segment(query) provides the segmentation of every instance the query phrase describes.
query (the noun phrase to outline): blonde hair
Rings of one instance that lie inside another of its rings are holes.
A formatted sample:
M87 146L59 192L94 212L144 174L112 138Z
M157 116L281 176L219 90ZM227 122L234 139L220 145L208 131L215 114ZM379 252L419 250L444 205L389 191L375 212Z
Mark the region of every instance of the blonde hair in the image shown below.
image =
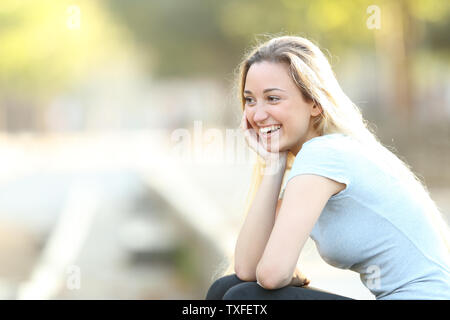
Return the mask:
M409 166L383 145L369 127L369 123L363 118L360 110L345 94L338 83L327 58L317 46L307 39L296 36L279 36L258 44L249 52L239 66L238 96L243 111L245 107L245 102L243 94L247 73L252 64L264 61L280 63L286 63L291 77L306 99L313 102L322 109L322 113L313 119L313 126L320 135L335 133L342 133L352 137L374 152L373 156L378 158L380 163L386 170L400 179L427 208L426 213L431 219L434 227L440 234L448 250L450 250L450 237L447 225L434 201L432 200L426 187L416 175L410 170ZM264 165L263 160L258 156L254 166L251 184L244 212L247 214L262 179L260 167ZM228 267L221 276L234 273L234 255L228 261ZM289 152L285 177L291 168L296 156Z

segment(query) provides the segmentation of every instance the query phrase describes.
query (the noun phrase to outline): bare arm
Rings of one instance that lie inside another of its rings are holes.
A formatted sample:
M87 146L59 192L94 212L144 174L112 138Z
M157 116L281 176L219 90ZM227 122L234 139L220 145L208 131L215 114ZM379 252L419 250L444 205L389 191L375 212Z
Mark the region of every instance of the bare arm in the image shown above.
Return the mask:
M266 245L275 222L275 214L278 203L278 197L286 165L286 161L282 161L278 172L264 175L245 220L238 237L235 248L235 273L241 280L248 281L256 281L256 268L264 251Z
M276 155L275 162L271 161L274 155L259 147L257 136L254 130L250 130L250 126L246 117L246 111L244 111L241 125L249 147L258 153L265 160L269 174L265 175L256 194L243 226L239 234L235 249L235 260L234 267L236 275L241 279L245 281L256 281L256 269L271 233L277 216L281 206L281 202L278 198L283 176L286 168L287 152L283 152ZM299 286L310 283L305 276L296 268L292 278L291 285ZM274 165L279 168L279 171L273 169Z
M292 275L295 272L298 259L301 251L315 223L319 217L329 198L344 188L346 185L319 175L309 174L294 176L288 184L286 188L282 207L281 205L279 216L276 221L256 271L258 282L262 286L267 289L275 289L283 287L293 282Z
M298 267L295 267L292 277L291 281L289 285L298 287L307 286L310 284L310 280L306 277L306 275L299 270ZM279 199L278 202L276 210L275 219L276 220L278 216L282 202L282 199Z

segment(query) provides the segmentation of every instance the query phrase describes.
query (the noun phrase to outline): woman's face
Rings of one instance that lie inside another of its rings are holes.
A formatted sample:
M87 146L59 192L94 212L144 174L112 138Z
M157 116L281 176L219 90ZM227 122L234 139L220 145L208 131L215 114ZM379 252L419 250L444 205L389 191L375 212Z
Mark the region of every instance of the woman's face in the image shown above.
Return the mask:
M269 151L275 152L286 151L290 150L295 156L301 148L304 142L318 135L313 129L311 123L311 118L321 113L319 109L313 102L305 101L300 90L289 75L288 70L288 65L284 63L277 63L264 61L253 64L248 71L244 88L245 108L248 121L252 127L263 141L268 147ZM260 129L277 124L280 128L272 133L266 134ZM270 142L278 140L279 144L278 150L270 150Z

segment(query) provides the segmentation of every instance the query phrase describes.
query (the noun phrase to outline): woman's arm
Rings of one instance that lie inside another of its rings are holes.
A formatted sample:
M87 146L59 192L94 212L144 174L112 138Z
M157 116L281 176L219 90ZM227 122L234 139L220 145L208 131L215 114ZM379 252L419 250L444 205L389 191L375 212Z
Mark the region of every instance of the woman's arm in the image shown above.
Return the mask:
M256 193L251 206L239 234L235 248L235 272L238 278L245 281L256 281L256 268L264 251L266 245L274 225L279 193L286 166L286 159L282 158L279 164L279 169L277 172L270 168L270 173L264 174L260 185Z
M299 256L303 247L323 209L331 196L344 189L345 185L333 180L319 175L311 174L304 174L293 177L287 184L280 212L266 245L264 252L257 266L256 272L258 281L260 285L267 289L276 289L289 285L292 281L292 275L295 271Z

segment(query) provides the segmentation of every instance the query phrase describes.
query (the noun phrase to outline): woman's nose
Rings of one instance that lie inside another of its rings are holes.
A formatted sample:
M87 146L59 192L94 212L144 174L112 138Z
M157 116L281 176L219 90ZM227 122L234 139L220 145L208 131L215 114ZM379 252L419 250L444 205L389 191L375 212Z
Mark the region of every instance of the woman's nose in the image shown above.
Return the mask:
M268 114L264 109L263 107L256 107L256 110L254 114L253 120L258 123L262 122L267 118Z

